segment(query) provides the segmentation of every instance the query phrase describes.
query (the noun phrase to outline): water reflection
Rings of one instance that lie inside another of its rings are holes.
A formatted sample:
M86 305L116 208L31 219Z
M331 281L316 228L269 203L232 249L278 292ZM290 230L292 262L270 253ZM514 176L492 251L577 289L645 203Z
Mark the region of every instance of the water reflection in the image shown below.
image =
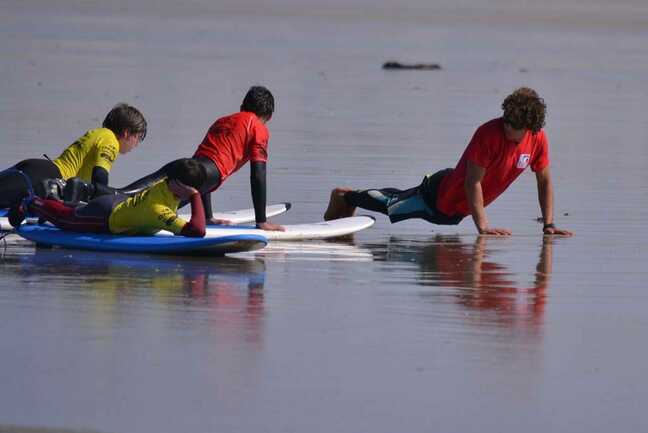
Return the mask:
M240 254L240 255L249 254L258 257L270 258L274 261L283 261L287 260L339 262L369 262L373 260L372 252L366 248L358 247L355 243L353 236L346 236L337 238L312 241L287 241L271 242L265 248L249 253Z
M543 237L536 262L530 263L513 255L508 265L503 259L496 259L499 249L506 240L485 236L477 236L473 242L462 241L460 237L439 235L426 242L412 242L392 238L389 243L382 246L376 244L372 248L376 260L417 266L416 285L438 288L438 290L428 290L418 293L423 298L433 302L450 301L476 313L463 316L470 322L481 325L520 326L537 333L543 321L552 267L552 250L555 239L548 236ZM529 271L513 272L511 266L530 266ZM526 278L529 283L521 282Z
M264 308L265 263L260 259L214 258L196 258L134 255L110 253L72 252L65 250L36 248L32 254L7 254L0 262L0 271L14 292L14 296L32 296L36 293L43 297L55 298L70 307L76 303L85 311L91 310L96 324L113 325L127 319L135 311L164 312L165 322L177 326L185 326L195 319L199 319L193 326L199 326L203 319L217 325L219 336L227 329L248 341L261 340Z

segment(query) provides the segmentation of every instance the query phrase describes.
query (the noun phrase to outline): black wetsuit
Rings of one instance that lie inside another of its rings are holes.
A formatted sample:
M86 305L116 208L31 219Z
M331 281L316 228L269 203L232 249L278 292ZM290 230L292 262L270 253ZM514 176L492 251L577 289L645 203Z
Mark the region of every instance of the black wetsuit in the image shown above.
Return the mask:
M439 211L436 207L437 192L442 179L453 170L446 169L425 177L420 185L406 190L401 190L394 188L370 189L366 190L350 191L344 194L345 200L349 205L382 213L388 216L392 223L414 218L420 218L432 223L442 225L457 225L465 216L448 216Z
M0 172L0 208L8 208L18 203L23 198L29 194L30 187L36 195L43 196L45 191L43 182L47 179L56 178L61 178L61 173L57 166L52 162L46 159L26 159L16 164L9 169Z

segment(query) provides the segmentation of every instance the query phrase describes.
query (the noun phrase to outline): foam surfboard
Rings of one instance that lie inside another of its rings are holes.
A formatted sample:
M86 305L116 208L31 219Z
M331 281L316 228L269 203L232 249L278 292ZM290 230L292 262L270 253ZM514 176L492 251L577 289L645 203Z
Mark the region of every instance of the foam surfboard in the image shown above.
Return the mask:
M255 221L255 217L254 208L246 209L223 212L216 212L212 214L215 219L227 220L234 224L243 224L253 222ZM266 217L270 218L274 216L280 215L288 211L291 207L291 203L286 202L284 203L274 204L266 207ZM191 213L182 213L178 216L187 221L191 218Z
M234 224L243 224L255 221L254 208L246 209L214 213L214 218L231 221ZM280 203L267 206L266 209L266 216L269 217L277 216L286 212L291 208L291 203ZM7 218L8 209L0 209L0 231L8 231L13 230ZM37 218L27 218L24 224L33 224L37 223ZM180 217L188 221L192 215L189 214L179 214Z
M238 252L251 251L263 248L268 242L264 236L254 233L232 233L224 236L199 238L163 235L135 236L68 232L48 225L24 224L15 232L22 237L43 246L60 247L86 250L133 253L186 255L206 255L215 256Z
M346 218L307 224L298 224L282 225L287 230L283 232L277 231L266 231L258 229L253 226L247 226L235 225L231 226L221 225L209 225L206 230L206 237L217 237L236 234L257 234L265 237L271 241L289 241L333 238L348 235L370 227L375 223L375 219L370 216L355 216ZM168 232L163 232L167 235L173 235Z

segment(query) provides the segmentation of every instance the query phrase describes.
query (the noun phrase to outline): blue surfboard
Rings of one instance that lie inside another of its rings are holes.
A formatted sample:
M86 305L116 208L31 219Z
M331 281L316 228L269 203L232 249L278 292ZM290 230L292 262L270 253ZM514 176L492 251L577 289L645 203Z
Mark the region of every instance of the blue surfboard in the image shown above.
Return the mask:
M235 224L239 224L253 222L255 219L255 212L253 208L245 209L231 211L215 212L213 215L214 219L227 220ZM274 216L282 214L288 211L291 207L291 203L285 203L271 204L266 207L266 215L268 218ZM0 231L13 231L13 227L9 224L8 217L8 208L0 208ZM29 224L35 224L38 222L38 218L28 216L24 223ZM179 216L188 221L190 220L191 216L190 214L180 214Z
M256 234L238 234L216 237L197 238L160 234L148 236L136 236L69 232L47 225L23 225L16 231L20 236L39 245L97 251L154 254L191 255L197 256L204 255L223 255L229 253L257 250L263 248L268 242L266 237Z

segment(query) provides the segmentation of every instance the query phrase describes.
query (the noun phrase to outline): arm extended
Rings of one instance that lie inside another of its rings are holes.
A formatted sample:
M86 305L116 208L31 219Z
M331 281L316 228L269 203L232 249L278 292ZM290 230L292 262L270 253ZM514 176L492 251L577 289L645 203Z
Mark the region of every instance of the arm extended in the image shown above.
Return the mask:
M285 229L281 226L267 222L265 210L266 206L266 162L252 162L251 165L250 177L251 191L255 214L256 226L261 229L275 231L284 231Z
M553 185L549 168L548 166L543 169L536 172L536 177L538 193L538 199L544 223L543 230L544 234L551 234L571 236L573 233L566 230L556 228L554 224L553 205Z
M511 231L507 229L495 228L490 228L483 203L482 180L485 174L486 170L470 161L468 161L466 178L464 183L464 187L466 194L470 210L475 226L480 234L497 235L510 235Z

